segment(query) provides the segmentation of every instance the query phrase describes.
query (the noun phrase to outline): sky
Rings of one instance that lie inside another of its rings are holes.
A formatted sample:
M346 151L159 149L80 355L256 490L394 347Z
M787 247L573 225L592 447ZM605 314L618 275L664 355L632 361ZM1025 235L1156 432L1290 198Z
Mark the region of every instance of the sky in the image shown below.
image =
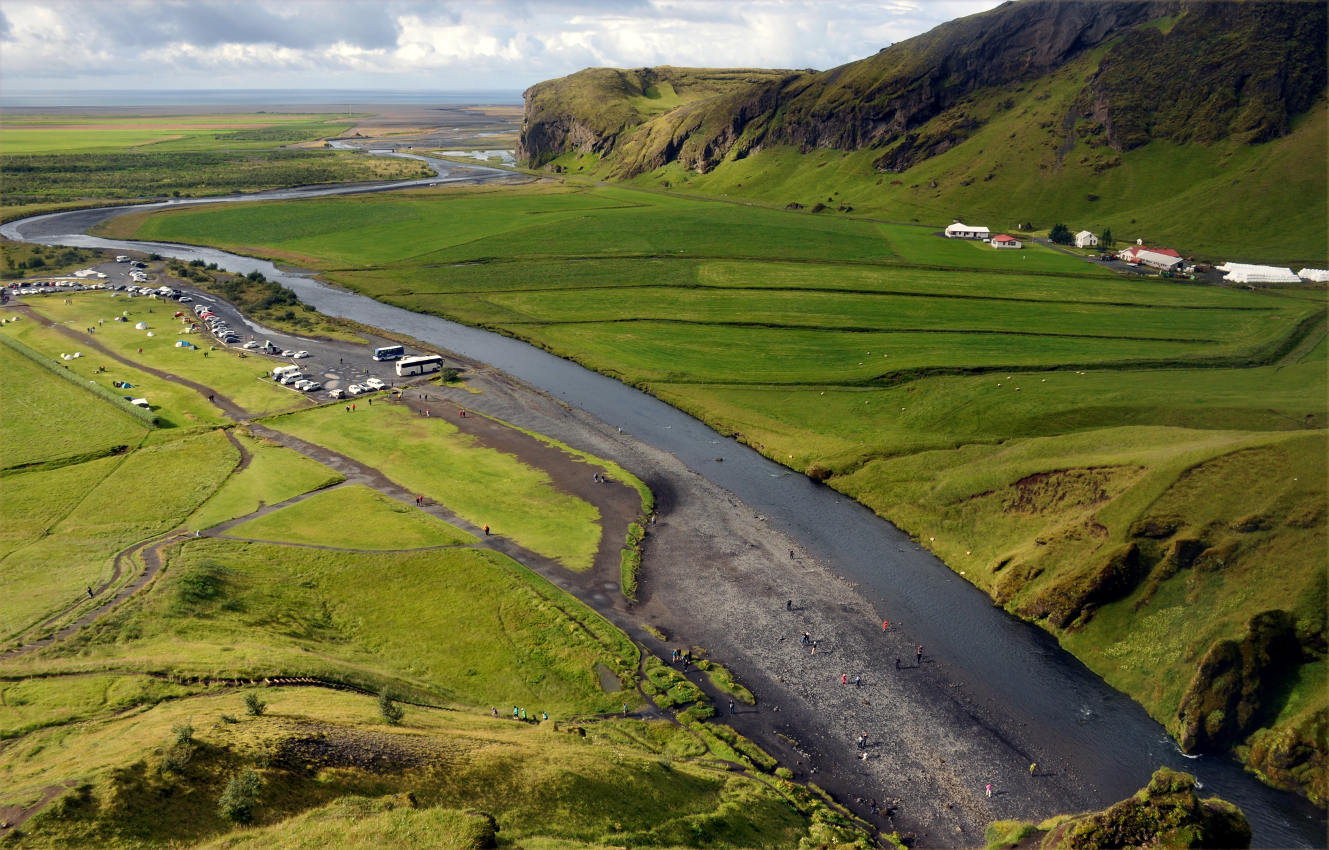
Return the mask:
M857 59L951 19L995 7L999 0L731 0L432 0L0 0L0 91L263 89L418 90L425 91L522 90L532 84L594 66L637 67L664 64L711 67L829 68Z

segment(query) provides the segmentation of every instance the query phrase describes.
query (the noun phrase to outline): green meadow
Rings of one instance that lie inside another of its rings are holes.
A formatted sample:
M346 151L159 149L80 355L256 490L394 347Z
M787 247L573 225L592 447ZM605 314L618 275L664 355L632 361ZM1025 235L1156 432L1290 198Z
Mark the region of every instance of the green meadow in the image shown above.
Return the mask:
M359 550L403 550L463 545L476 542L475 537L415 508L391 499L363 485L352 485L326 491L231 528L227 535L276 542L351 548ZM336 529L329 528L328 517L338 517Z
M942 239L929 227L776 209L630 189L548 184L529 188L454 192L438 200L404 195L144 215L123 223L140 237L205 243L309 264L333 281L397 305L499 330L645 389L769 455L852 496L909 531L1012 612L1040 623L1111 683L1129 692L1175 732L1178 703L1212 684L1192 680L1199 661L1217 642L1245 640L1249 618L1265 608L1283 608L1305 627L1304 646L1322 641L1326 544L1322 518L1326 495L1323 475L1281 476L1260 510L1235 499L1211 503L1183 484L1210 469L1234 492L1252 497L1267 470L1322 469L1326 422L1325 289L1309 287L1256 291L1113 274L1083 258L1040 248L999 252L979 243ZM1280 740L1315 751L1314 721L1329 709L1311 689L1323 678L1324 658L1311 650L1271 691L1260 722L1235 730L1237 741ZM1326 789L1276 765L1273 746L1237 748L1268 779L1325 797ZM1124 591L1099 587L1118 556L1136 565ZM1182 613L1206 625L1157 638Z
M448 507L476 527L491 526L493 533L507 537L534 552L578 571L591 567L600 539L599 511L593 505L557 490L544 471L525 465L505 453L481 447L442 417L420 417L404 407L384 403L377 405L361 404L353 414L334 404L268 420L270 426L300 438L342 452L378 470L398 484Z

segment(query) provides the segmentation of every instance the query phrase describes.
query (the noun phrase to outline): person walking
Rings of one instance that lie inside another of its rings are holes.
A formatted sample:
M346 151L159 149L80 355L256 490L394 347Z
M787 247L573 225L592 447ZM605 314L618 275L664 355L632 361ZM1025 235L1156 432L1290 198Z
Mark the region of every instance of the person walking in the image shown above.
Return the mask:
M993 786L991 783L987 783L985 787L985 792L987 797L992 798Z
M792 610L792 600L787 600L786 606L786 610L791 612Z
M861 687L861 675L856 675L854 683L857 688Z
M487 524L483 526L483 531L486 537L490 535L490 528Z
M921 661L923 654L923 648L920 644L916 648L916 665L921 667Z
M889 628L889 621L887 620L883 620L883 622L882 627L883 631L887 631Z
M729 714L733 716L736 712L736 705L735 700L731 697L728 701Z
M1030 764L1029 769L1029 773L1031 777L1035 775L1037 771L1038 766L1036 762Z
M513 714L514 719L519 719L519 710L518 706L514 705Z
M847 675L846 673L842 673L842 675L841 679L842 685L847 684Z
M87 595L89 599L92 599L94 596L91 586L87 586Z
M809 632L805 631L802 636L801 642L803 646L808 646L811 641Z

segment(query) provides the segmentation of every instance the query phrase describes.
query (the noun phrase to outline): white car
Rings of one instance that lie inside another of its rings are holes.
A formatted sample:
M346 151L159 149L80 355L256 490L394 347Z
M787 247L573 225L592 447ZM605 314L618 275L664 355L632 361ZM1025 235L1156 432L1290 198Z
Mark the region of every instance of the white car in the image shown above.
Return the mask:
M247 350L253 350L259 348L260 344L255 340L251 340L247 342L241 347Z
M303 389L306 392L314 392L322 388L321 382L315 381L309 381Z
M311 356L309 352L301 350L289 355L294 359L300 359L307 358Z
M363 382L363 387L364 387L370 390L381 390L386 387L386 383L377 377L372 377Z
M287 349L281 352L281 356L291 358L295 357L295 351Z
M346 392L342 389L338 388L330 390L328 394L330 399L341 399L346 397Z
M346 394L352 396L356 396L365 392L367 389L359 384L351 384L345 390Z
M297 371L285 374L278 379L282 385L291 385L300 380L306 379L304 375Z

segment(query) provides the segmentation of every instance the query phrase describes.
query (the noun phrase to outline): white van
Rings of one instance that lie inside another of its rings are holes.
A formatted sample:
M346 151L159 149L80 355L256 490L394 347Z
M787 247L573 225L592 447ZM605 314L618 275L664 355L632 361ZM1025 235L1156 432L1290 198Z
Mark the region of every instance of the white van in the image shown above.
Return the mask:
M286 365L272 368L272 376L277 379L279 379L289 374L299 372L299 367L293 364Z

